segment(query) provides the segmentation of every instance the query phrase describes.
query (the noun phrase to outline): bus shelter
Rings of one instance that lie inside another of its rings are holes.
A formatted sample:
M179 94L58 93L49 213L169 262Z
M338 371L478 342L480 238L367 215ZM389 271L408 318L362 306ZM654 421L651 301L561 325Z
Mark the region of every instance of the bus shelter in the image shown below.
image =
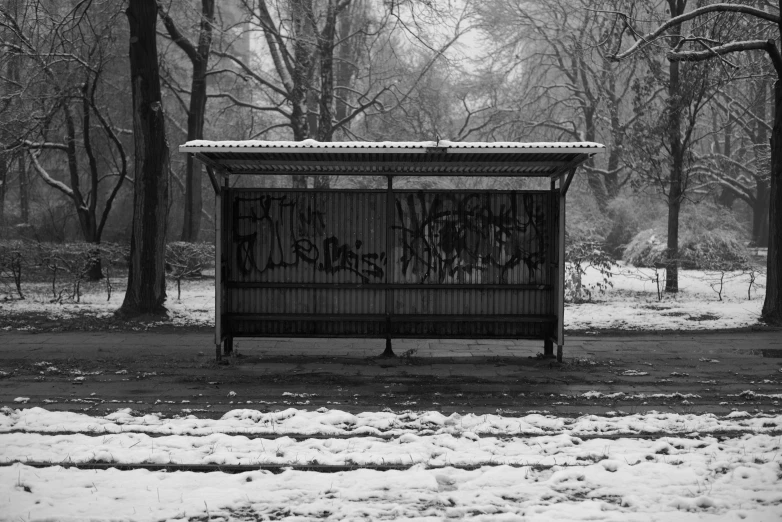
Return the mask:
M570 143L363 142L195 141L180 145L180 152L191 154L205 165L215 193L215 346L217 359L232 351L235 337L354 337L387 339L385 355L392 355L393 338L475 338L540 339L546 355L562 359L564 340L565 232L566 195L579 165L605 149L601 144L588 142ZM268 176L272 175L335 176L381 176L387 179L386 189L348 189L233 188L230 181L237 176ZM545 190L413 190L394 187L394 178L407 177L520 177L549 179Z

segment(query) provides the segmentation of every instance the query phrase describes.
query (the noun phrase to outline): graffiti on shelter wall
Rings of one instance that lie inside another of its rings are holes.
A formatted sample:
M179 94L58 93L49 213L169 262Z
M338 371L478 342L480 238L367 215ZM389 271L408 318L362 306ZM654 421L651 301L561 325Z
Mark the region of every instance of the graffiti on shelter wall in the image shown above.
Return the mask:
M461 193L429 193L420 192L396 195L396 246L395 261L401 264L401 276L407 281L440 283L453 282L507 283L510 278L514 282L537 283L543 276L543 265L547 258L548 238L546 215L542 196L533 194Z
M318 272L329 274L348 272L354 274L363 282L384 278L385 253L367 252L363 242L358 239L347 242L338 238L339 231L327 230L325 213L316 207L315 198L291 196L286 194L262 194L254 197L234 197L232 211L233 245L239 272L244 275L267 272L305 265Z

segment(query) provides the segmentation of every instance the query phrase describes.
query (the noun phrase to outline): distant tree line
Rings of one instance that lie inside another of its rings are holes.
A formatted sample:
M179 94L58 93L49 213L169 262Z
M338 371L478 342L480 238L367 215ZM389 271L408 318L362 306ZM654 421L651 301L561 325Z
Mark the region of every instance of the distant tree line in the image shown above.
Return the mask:
M766 319L782 321L779 292L780 196L779 182L782 112L778 88L782 65L779 49L780 4L768 0L716 1L536 0L436 1L304 0L142 0L122 3L111 0L7 0L0 8L0 229L4 237L34 237L47 240L130 241L138 268L130 272L135 304L127 303L128 312L146 302L164 303L165 287L136 285L144 265L161 271L165 238L192 242L210 238L208 223L215 221L203 192L209 189L197 162L170 151L170 147L192 139L432 140L438 137L462 141L598 141L609 146L606 155L588 163L574 188L580 220L569 232L569 241L599 242L614 257L647 225L638 215L654 216L666 240L666 291L678 292L679 236L693 207L730 217L750 245L769 248ZM342 182L325 176L294 176L281 182L292 187L328 188ZM444 186L524 187L518 180L442 180ZM369 180L353 180L354 186L372 186Z

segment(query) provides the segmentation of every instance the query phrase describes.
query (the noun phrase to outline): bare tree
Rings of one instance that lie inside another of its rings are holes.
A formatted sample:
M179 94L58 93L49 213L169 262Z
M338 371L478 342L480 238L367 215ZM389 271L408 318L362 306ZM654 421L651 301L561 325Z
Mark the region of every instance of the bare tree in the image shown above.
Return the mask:
M25 58L8 47L0 55L0 69L3 73L0 84L0 148L8 146L18 137L25 135L31 126L35 127L35 116L31 115L31 106L28 94L35 90L23 73L22 68ZM15 171L18 186L19 218L21 223L28 224L30 219L30 194L24 150L16 150L3 153L3 175L0 203L4 208L5 199L9 194ZM15 19L24 18L29 6L21 0L9 0L6 4L5 13ZM4 44L20 44L15 31L9 28L7 24L0 23L0 48L5 47ZM0 221L5 217L5 212L0 212Z
M625 153L625 140L638 115L632 109L633 88L645 66L643 60L631 60L618 64L609 59L607 48L621 37L620 28L601 10L612 10L625 3L618 0L541 0L532 4L521 0L494 0L481 5L482 30L492 37L488 65L493 72L505 75L507 84L511 86L494 115L495 122L505 128L505 134L531 136L537 138L600 141L609 144L606 162L598 165L591 161L585 165L587 182L602 213L610 214L609 204L629 180L631 173ZM655 90L648 93L650 103L660 93ZM642 8L634 3L629 6L634 11Z
M622 59L664 38L688 21L700 23L712 16L724 17L737 15L747 19L747 26L754 27L754 31L731 35L720 41L714 41L699 35L678 35L677 44L666 53L671 64L686 61L695 62L715 59L729 67L727 56L733 53L759 51L765 52L774 68L776 79L774 90L774 121L771 136L771 162L769 218L769 246L767 262L767 285L762 317L768 323L782 325L782 257L779 252L782 241L782 146L782 55L777 43L782 36L782 18L780 14L781 3L761 2L759 7L746 4L719 3L700 6L693 10L673 16L648 33L641 36L626 50L615 55L616 59ZM760 39L765 34L772 29L777 39Z
M419 26L408 20L405 9L430 9L425 6L403 2L374 7L363 0L333 0L317 3L310 0L290 0L274 4L265 0L242 0L252 30L263 35L272 68L271 74L259 63L254 63L228 48L213 51L237 74L256 85L263 99L238 98L233 92L213 92L208 96L226 99L232 104L276 116L269 125L251 136L285 136L279 129L288 128L293 140L316 139L320 141L332 141L338 132L344 138L357 136L350 128L356 121L392 110L409 100L411 90L418 82L468 28L463 23L466 10L459 11L449 29L450 33L431 44ZM400 62L397 36L402 33L409 35L408 50L428 45L431 50L428 61L405 90L399 88L401 74L396 65ZM328 177L315 177L315 186L329 186ZM294 176L294 186L306 186L306 176Z
M116 21L122 14L111 2L77 2L73 8L61 10L47 10L31 4L15 13L0 7L0 25L5 36L0 42L9 54L33 73L22 76L18 71L6 81L16 86L17 96L32 115L16 121L16 129L5 131L5 147L19 152L26 151L34 169L43 181L71 201L77 215L84 240L91 243L99 243L114 202L127 175L127 153L112 119L109 98L117 93L105 93L111 86L105 78L116 74L116 58L114 42L117 35ZM18 158L23 219L29 212L24 158ZM67 178L63 181L53 170L59 171L56 157L61 155L67 167ZM100 264L96 263L90 273L91 278L101 278ZM108 183L112 186L107 190L103 187Z
M157 3L153 0L132 0L126 11L130 29L130 67L133 107L133 121L135 152L135 172L132 231L130 249L130 264L127 289L122 306L117 313L122 316L132 316L145 313L158 314L165 313L164 303L166 298L165 277L165 247L167 220L169 152L165 131L165 124L161 96L156 35Z
M713 128L722 132L715 132L713 147L699 158L701 169L711 180L718 194L717 202L729 208L733 208L733 201L740 200L747 204L752 212L752 245L759 247L768 247L769 189L769 164L770 160L768 136L772 129L767 117L769 105L769 83L765 68L755 69L752 64L744 64L741 68L748 71L749 78L727 86L715 97L712 109L714 122Z
M186 111L187 117L187 141L204 138L204 125L207 97L207 74L214 22L215 0L201 0L201 9L197 35L194 42L181 30L170 14L170 6L166 8L158 1L158 13L172 41L184 52L191 63L192 67L189 104ZM185 175L185 192L184 220L181 241L192 242L197 241L200 230L200 223L203 206L201 184L201 170L200 163L194 160L191 155L187 155Z

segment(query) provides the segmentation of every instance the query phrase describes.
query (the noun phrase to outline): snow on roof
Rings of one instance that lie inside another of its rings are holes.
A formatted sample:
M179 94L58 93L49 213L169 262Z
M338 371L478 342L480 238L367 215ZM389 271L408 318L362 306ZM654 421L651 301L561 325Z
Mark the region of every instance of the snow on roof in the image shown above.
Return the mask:
M456 142L445 140L434 141L374 142L320 142L312 139L300 141L264 141L260 140L228 141L193 140L180 146L180 152L195 152L218 149L265 149L266 153L282 149L296 149L300 152L330 149L387 149L388 151L423 152L431 148L462 149L488 149L495 153L499 149L508 149L518 153L522 149L532 149L536 152L543 152L554 149L559 151L577 149L588 149L591 154L602 152L606 147L602 144L591 142Z

